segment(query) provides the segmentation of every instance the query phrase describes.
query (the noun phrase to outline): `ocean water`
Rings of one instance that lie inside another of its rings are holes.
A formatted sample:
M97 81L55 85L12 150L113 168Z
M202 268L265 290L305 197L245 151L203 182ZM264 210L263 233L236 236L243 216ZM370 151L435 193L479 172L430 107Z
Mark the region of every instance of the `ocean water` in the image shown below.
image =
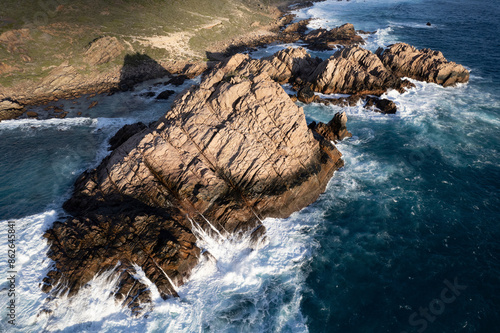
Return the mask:
M69 101L66 109L74 108L65 120L27 120L0 122L0 238L5 250L0 261L0 331L13 332L412 332L497 332L500 325L500 199L500 96L499 1L481 0L402 0L328 1L298 11L299 18L313 17L310 28L333 27L350 21L358 29L377 32L365 37L370 50L402 40L416 46L441 50L448 59L461 63L471 70L471 82L450 88L414 81L416 87L403 94L389 92L386 97L395 101L399 110L396 115L381 115L358 106L348 108L314 105L303 106L308 120L329 121L337 111L346 111L353 137L338 144L346 165L334 175L325 193L312 205L284 220L266 219L267 240L254 250L247 240L215 240L200 233L199 245L213 253L215 260L201 262L188 283L178 288L180 298L163 301L139 268L136 275L151 287L154 300L146 317L133 318L108 296L115 282L110 271L96 278L73 299L63 295L50 299L40 291L39 284L52 264L45 256L48 246L41 235L62 212L61 207L79 173L99 162L106 154L106 141L122 124L153 121L168 109L169 104L137 96L152 84L141 86L133 93L124 93L100 99L97 108L86 110L90 100ZM16 327L7 324L8 287L7 276L7 221L14 221L17 238ZM272 53L282 46L273 46L256 52L256 57ZM329 53L321 52L317 56L328 57Z

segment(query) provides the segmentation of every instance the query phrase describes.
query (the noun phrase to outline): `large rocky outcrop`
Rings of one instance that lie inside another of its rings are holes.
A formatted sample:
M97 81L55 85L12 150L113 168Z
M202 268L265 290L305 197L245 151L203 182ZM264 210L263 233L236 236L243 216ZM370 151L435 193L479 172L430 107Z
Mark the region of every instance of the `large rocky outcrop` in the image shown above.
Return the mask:
M398 43L391 46L387 49L378 48L377 53L385 66L389 69L396 75L402 77L409 77L418 80L435 83L445 86L450 86L459 83L463 83L469 81L469 73L463 66L447 60L440 51L428 49L418 50L414 47L405 43Z
M289 47L278 52L271 56L260 59L251 59L248 55L238 54L230 58L226 63L225 75L236 75L247 76L254 75L266 72L272 79L281 84L298 79L305 80L315 69L322 61L318 58L313 58L303 47L295 48ZM214 72L209 75L215 75L220 73Z
M406 84L388 70L377 56L368 50L358 47L350 47L335 52L333 56L321 63L310 76L307 80L312 83L312 90L328 94L336 93L351 94L367 94L380 95L390 88L400 89Z
M266 217L285 217L313 202L324 189L333 172L343 165L340 153L330 142L308 128L303 110L295 105L279 84L270 79L267 73L243 75L234 74L234 70L249 60L247 56L237 55L206 76L199 86L192 87L175 101L170 111L155 123L144 129L140 126L123 130L116 142L124 141L96 169L86 172L77 180L72 198L63 207L74 216L63 222L57 222L46 233L50 246L49 257L55 261L55 266L44 281L44 291L66 289L72 293L76 292L96 274L114 267L120 276L115 296L133 308L150 298L145 286L134 278L137 264L157 287L162 296L176 295L175 286L184 283L202 254L196 244L196 229L201 228L218 239L242 232L251 232L257 237L265 231L259 220Z

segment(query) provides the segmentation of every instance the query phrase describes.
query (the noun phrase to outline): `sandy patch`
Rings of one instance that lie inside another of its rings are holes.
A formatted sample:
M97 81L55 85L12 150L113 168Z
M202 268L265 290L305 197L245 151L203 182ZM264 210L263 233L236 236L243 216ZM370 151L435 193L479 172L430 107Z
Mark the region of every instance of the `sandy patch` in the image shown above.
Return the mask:
M189 41L193 34L189 32L178 32L176 33L172 33L168 35L162 36L140 37L133 37L134 41L138 42L142 45L147 47L151 47L160 48L167 50L172 56L179 57L193 57L198 56L189 46Z

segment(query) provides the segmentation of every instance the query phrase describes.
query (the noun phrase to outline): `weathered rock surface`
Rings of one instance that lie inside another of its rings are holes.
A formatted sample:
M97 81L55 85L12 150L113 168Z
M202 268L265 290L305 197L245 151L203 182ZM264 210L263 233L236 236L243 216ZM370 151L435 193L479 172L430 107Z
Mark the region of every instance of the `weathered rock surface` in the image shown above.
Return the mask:
M348 137L352 137L351 133L347 131L346 125L347 121L347 116L345 112L335 114L334 118L327 124L320 122L319 123L313 122L309 124L309 128L319 134L324 138L328 140L336 142Z
M124 129L116 141L117 147L96 169L86 172L77 180L72 198L63 207L74 216L63 223L57 221L45 235L52 246L48 256L55 261L55 268L44 281L44 290L67 288L73 294L99 272L113 268L120 274L120 282L115 296L131 307L149 299L145 286L133 278L135 271L133 264L140 266L149 279L155 283L162 297L176 295L175 286L184 283L199 259L201 251L196 245L196 229L201 228L217 237L249 231L259 235L264 230L259 220L267 216L284 217L316 200L335 170L343 165L340 152L328 141L308 129L303 110L295 105L279 84L271 80L267 73L227 76L244 62L248 62L248 56L236 55L206 76L199 86L192 87L176 100L166 115L150 126ZM345 127L344 117L334 123Z
M321 62L320 58L315 58L311 57L304 48L294 48L290 47L276 53L269 57L263 58L259 60L249 59L244 62L235 69L237 71L243 75L248 75L266 72L274 80L282 84L287 83L291 80L295 80L299 79L304 80L310 75Z
M15 101L5 99L0 101L0 121L4 120L13 119L18 117L23 114L24 110L25 110L24 106L19 103Z
M339 27L334 28L330 30L322 29L317 29L310 32L302 37L302 40L306 43L308 48L312 50L327 50L335 48L339 46L349 46L362 45L365 43L362 37L357 34L352 24L347 23Z
M322 62L309 77L308 81L312 83L312 90L328 94L336 93L351 94L367 94L380 95L390 88L399 89L404 85L400 78L396 77L392 72L388 70L377 56L368 50L356 47L345 48L336 52L328 59Z
M125 49L116 37L105 36L97 39L91 42L88 47L85 53L84 57L87 62L92 65L98 65L106 63L115 59L120 56Z
M381 49L377 50L377 54L380 58L385 66L389 69L396 75L402 77L409 77L418 80L440 84L445 87L453 85L457 83L463 83L469 81L469 72L463 66L447 60L440 51L436 51L429 49L418 50L414 47L405 43L399 43L390 46L388 49Z

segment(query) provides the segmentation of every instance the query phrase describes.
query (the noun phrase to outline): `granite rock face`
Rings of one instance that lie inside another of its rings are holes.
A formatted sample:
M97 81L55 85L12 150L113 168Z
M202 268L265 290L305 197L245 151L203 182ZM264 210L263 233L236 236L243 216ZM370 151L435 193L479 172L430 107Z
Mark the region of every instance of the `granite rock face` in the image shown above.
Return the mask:
M333 56L321 63L308 78L308 81L312 83L312 90L328 94L338 93L347 94L357 94L361 95L366 94L381 95L390 88L401 89L407 81L403 81L386 68L378 56L367 50L359 47L350 47L335 52Z
M300 47L296 48L289 47L280 51L269 57L263 58L259 60L253 59L249 59L238 66L237 69L242 75L248 75L266 72L272 79L281 84L299 79L305 81L321 62L320 58L314 58L310 56L306 49Z
M196 246L196 230L202 229L216 237L249 232L259 237L265 232L260 220L266 217L285 217L315 201L324 190L334 171L343 165L340 152L330 142L308 128L303 110L294 104L284 90L265 73L242 75L233 73L236 68L249 60L247 56L237 55L219 66L206 76L199 86L194 86L177 99L164 117L148 127L138 126L124 130L115 149L97 168L84 173L76 182L73 196L63 206L73 216L64 222L57 222L45 235L51 244L49 255L55 262L55 267L44 280L44 290L76 292L98 273L114 268L120 276L115 297L139 312L141 304L151 297L144 286L134 278L137 265L156 286L163 298L176 295L175 287L184 283L199 260L202 251Z
M463 83L469 81L469 72L463 66L447 60L440 51L428 49L418 50L414 47L405 43L398 43L391 46L387 49L378 48L377 53L384 65L396 75L402 77L409 77L418 80L440 84L445 87L453 85L457 83Z

